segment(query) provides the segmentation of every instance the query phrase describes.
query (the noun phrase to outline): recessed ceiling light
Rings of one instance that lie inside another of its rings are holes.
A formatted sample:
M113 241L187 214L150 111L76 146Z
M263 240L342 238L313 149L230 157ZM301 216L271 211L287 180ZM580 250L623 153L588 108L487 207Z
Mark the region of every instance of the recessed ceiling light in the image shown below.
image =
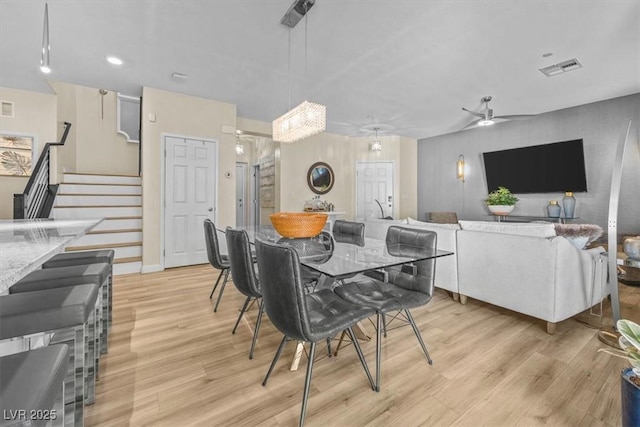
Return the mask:
M123 62L120 58L113 56L107 56L106 58L108 62L114 65L122 65L123 63Z

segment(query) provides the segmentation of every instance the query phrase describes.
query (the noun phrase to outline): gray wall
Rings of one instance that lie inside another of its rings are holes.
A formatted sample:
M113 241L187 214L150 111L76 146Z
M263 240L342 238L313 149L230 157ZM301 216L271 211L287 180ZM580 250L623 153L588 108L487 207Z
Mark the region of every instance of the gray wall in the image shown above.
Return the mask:
M575 215L581 218L579 222L598 224L606 230L612 171L616 148L627 119L633 118L632 129L624 165L619 218L619 231L623 233L640 233L640 146L639 142L640 114L640 93L618 98L542 114L529 120L502 122L486 128L479 128L418 140L418 211L421 220L430 211L456 211L460 219L492 220L484 203L487 193L482 157L482 152L564 141L582 138L584 143L588 193L575 193L577 201ZM550 200L562 200L563 193L517 195L521 199L513 211L513 215L546 215L546 206ZM467 171L464 184L456 179L456 162L460 154L464 155Z

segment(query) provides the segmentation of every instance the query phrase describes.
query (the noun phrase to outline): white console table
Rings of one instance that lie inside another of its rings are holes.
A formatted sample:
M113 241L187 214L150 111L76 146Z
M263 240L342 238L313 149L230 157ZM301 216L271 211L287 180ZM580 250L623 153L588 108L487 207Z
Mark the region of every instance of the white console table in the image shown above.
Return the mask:
M578 217L573 217L569 218L561 217L537 216L519 215L496 215L492 214L497 222L528 222L541 221L561 223L565 223L581 219Z

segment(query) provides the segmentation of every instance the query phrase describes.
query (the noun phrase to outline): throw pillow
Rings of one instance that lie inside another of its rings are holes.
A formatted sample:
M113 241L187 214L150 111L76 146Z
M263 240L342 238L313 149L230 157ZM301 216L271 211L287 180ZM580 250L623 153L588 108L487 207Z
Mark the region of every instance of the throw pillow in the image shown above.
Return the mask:
M599 238L602 234L603 230L600 226L593 224L554 224L556 234L559 236L563 236L579 249L583 249L585 246Z

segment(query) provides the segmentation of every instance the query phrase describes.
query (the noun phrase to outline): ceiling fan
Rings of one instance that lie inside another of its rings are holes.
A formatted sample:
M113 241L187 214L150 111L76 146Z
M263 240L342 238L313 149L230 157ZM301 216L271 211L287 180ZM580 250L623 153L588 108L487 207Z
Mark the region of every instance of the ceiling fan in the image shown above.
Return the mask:
M478 126L489 126L496 123L495 119L513 120L522 120L531 118L536 115L509 115L493 116L493 110L489 107L489 103L492 99L492 96L484 96L481 100L481 105L484 104L484 108L479 111L470 110L462 107L463 110L479 118L469 123L460 130L465 130L477 125Z

